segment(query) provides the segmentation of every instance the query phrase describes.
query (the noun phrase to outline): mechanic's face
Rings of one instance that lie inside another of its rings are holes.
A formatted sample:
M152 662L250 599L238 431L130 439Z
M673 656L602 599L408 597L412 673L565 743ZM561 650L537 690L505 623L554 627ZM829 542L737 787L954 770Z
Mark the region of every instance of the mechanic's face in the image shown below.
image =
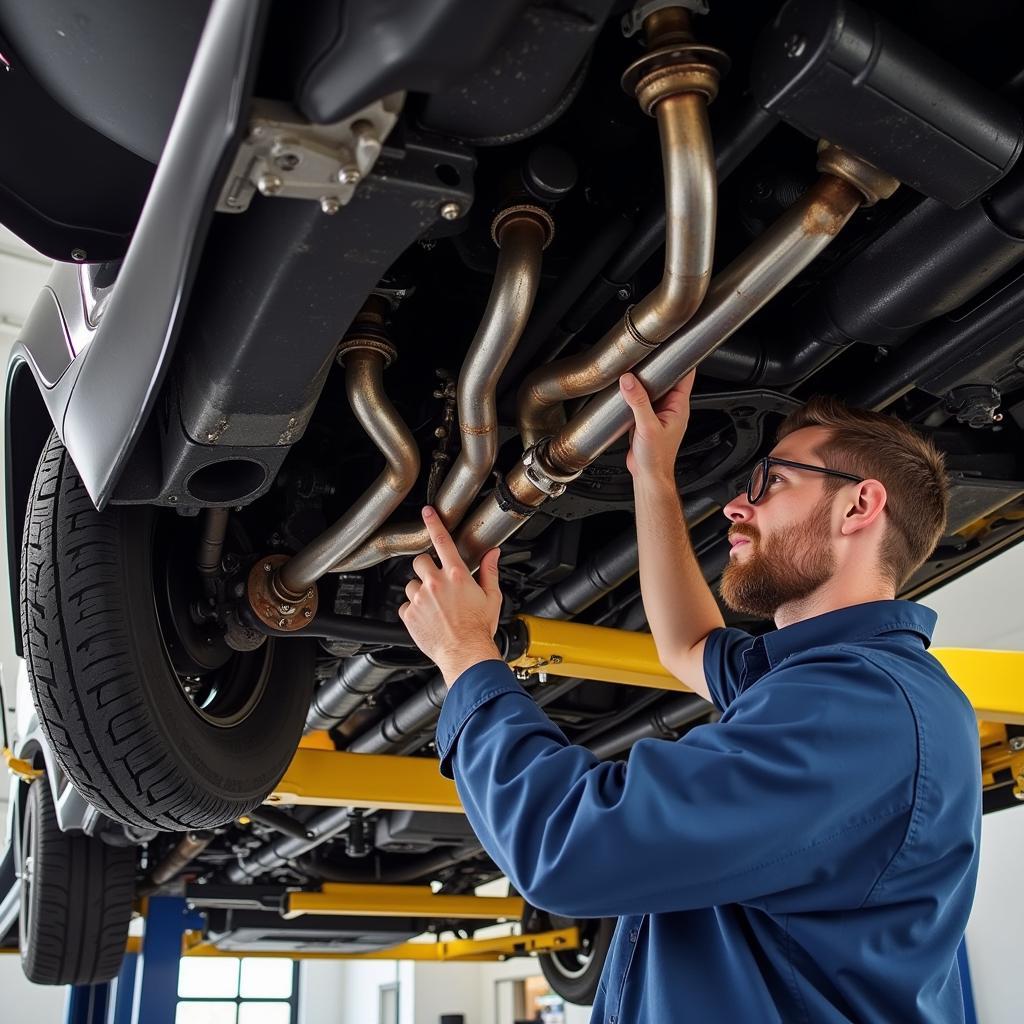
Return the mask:
M732 547L719 589L725 602L733 611L769 619L785 604L806 599L832 577L837 564L831 535L835 495L825 495L825 476L804 470L771 466L767 492L756 505L751 505L744 492L723 509L732 524L728 535ZM810 426L788 436L771 452L774 456L813 465L823 465L813 448L829 437L826 429Z

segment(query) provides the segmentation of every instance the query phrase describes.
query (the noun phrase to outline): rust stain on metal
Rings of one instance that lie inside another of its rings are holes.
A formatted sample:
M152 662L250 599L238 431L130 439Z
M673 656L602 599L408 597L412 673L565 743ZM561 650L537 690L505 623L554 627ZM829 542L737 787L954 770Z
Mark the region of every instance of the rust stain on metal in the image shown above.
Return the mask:
M279 592L276 578L281 566L289 561L290 556L283 554L272 554L257 560L250 571L247 582L247 597L251 609L264 624L276 630L293 632L308 626L316 613L318 604L318 592L315 585L310 586L299 599L282 596Z
M814 187L816 191L815 199L807 207L802 217L801 226L804 233L810 236L816 235L833 236L839 232L851 215L863 203L863 196L855 187L838 178L825 174Z

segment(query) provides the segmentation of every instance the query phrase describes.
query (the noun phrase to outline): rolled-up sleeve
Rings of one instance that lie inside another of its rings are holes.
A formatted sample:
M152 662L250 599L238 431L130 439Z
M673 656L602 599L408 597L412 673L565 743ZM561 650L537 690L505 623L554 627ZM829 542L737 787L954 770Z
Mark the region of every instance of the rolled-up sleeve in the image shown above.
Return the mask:
M713 703L722 711L726 710L738 694L740 681L744 667L743 655L753 644L754 638L744 631L734 628L716 628L709 633L705 641L703 664L705 677Z
M543 909L568 916L595 917L670 911L756 900L778 911L800 906L802 889L825 882L837 909L855 909L902 842L913 797L917 747L913 718L897 687L886 679L865 679L863 659L838 651L777 672L739 695L720 723L694 728L679 741L643 740L633 745L628 762L600 762L588 749L570 744L501 662L485 662L461 676L448 696L438 726L437 744L444 774L453 775L468 818L487 851L524 897ZM844 701L834 701L835 687L844 687Z

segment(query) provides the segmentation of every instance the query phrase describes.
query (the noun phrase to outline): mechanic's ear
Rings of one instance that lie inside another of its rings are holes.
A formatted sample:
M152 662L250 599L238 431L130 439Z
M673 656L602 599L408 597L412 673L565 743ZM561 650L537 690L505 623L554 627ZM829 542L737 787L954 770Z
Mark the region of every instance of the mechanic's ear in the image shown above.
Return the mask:
M867 479L857 484L853 502L847 508L841 527L841 534L851 535L870 526L879 520L887 501L887 493L883 484L875 479Z

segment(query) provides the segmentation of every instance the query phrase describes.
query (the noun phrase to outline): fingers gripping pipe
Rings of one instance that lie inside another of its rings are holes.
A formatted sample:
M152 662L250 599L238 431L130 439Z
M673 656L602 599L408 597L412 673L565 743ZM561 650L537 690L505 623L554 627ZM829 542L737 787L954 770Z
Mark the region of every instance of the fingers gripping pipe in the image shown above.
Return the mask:
M555 433L565 422L563 402L600 391L641 360L691 318L701 304L709 284L713 256L717 195L715 162L706 109L717 93L719 75L729 61L719 50L693 43L685 10L666 9L644 22L651 50L627 70L622 81L627 91L634 92L644 110L657 118L663 163L666 213L665 261L662 277L656 288L630 309L596 344L583 353L539 367L526 377L520 389L518 403L519 428L525 446Z
M819 149L820 179L745 251L716 277L698 314L641 363L636 374L653 398L660 396L747 321L801 271L831 242L857 209L891 195L899 183L867 163L825 143ZM582 470L628 429L633 415L614 385L600 393L558 433L534 446L482 504L467 517L456 538L461 554L474 569L484 553L512 535L549 497L557 496Z
M386 459L387 465L375 481L327 531L304 548L282 566L274 582L275 589L285 598L301 595L340 558L346 555L392 514L414 485L420 469L419 451L414 437L386 395L383 386L383 371L393 360L395 352L382 330L383 315L380 304L372 296L340 346L338 358L344 365L348 400L357 420Z
M537 206L521 205L504 209L495 219L491 232L499 248L497 269L485 312L460 372L458 384L458 416L462 449L442 484L435 503L439 515L450 530L459 524L492 470L498 453L496 394L497 383L522 334L534 303L540 277L541 255L554 235L554 225L549 215ZM417 554L430 548L429 537L421 523L387 525L333 567L333 571L351 571L363 569L395 556Z

